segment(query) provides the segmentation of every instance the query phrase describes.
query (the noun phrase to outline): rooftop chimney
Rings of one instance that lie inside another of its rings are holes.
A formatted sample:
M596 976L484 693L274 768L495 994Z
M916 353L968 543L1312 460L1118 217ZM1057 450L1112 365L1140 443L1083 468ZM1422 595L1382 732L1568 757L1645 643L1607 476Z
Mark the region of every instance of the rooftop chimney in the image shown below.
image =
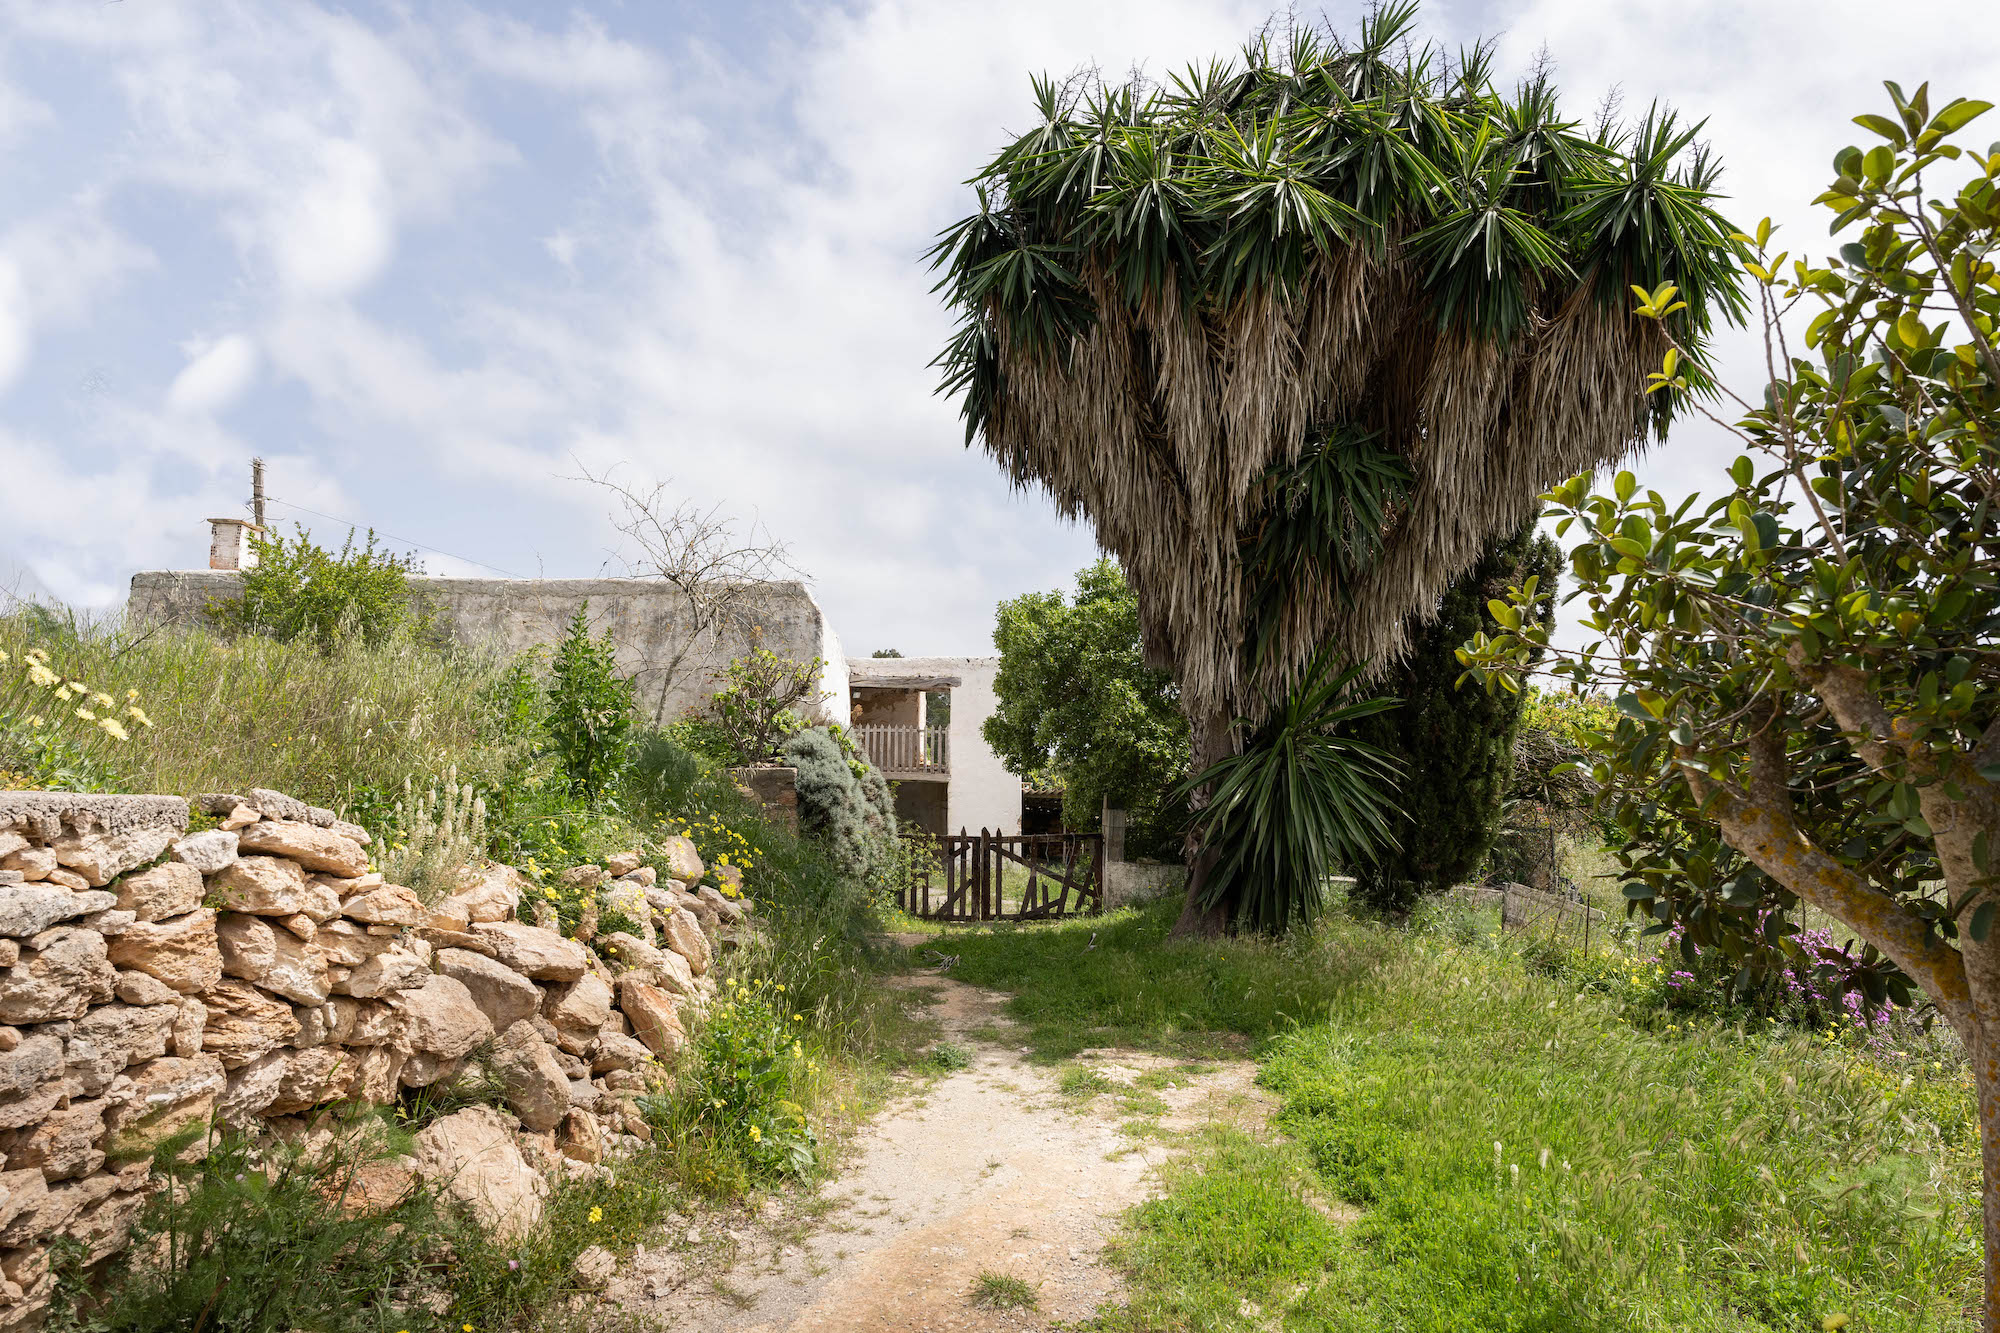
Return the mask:
M208 518L211 528L209 569L234 571L253 567L257 558L248 541L249 533L262 531L248 520L232 517Z

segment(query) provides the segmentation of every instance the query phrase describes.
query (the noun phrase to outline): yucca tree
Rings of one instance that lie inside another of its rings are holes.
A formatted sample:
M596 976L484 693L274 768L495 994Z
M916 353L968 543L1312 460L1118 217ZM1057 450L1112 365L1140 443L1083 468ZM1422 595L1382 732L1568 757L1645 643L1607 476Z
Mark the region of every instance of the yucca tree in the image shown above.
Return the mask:
M1122 561L1139 599L1149 660L1175 671L1200 771L1234 751L1240 730L1285 697L1323 644L1364 669L1387 660L1494 535L1519 527L1553 481L1623 456L1665 425L1674 401L1642 392L1666 347L1666 331L1628 313L1630 283L1674 281L1686 298L1672 334L1698 346L1716 317L1739 314L1726 224L1711 207L1716 168L1672 113L1651 110L1633 128L1586 131L1562 117L1546 78L1498 92L1484 46L1453 59L1409 45L1416 5L1383 6L1352 41L1305 30L1253 39L1239 61L1192 69L1165 84L1034 81L1040 119L975 177L978 211L944 233L931 255L962 324L940 361L974 438L1023 486L1038 485ZM1181 931L1225 929L1235 917L1229 901L1199 912L1199 858Z

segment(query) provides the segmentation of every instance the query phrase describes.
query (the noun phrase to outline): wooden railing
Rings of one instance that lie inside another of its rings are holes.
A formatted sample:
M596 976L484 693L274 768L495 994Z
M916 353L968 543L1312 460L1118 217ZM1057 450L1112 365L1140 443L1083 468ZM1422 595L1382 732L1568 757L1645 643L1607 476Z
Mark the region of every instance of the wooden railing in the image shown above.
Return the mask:
M852 729L857 742L873 764L884 773L890 775L918 773L943 775L949 772L948 749L948 728L941 726L921 728L913 726L888 724L862 724Z

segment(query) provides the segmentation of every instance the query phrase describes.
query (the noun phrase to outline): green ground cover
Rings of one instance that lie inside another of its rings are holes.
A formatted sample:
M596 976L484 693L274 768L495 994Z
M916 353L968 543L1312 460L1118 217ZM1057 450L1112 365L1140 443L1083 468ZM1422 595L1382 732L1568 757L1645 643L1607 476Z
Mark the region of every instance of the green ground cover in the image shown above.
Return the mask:
M1166 1193L1131 1213L1118 1252L1133 1278L1130 1304L1099 1316L1102 1329L1271 1327L1343 1330L1811 1330L1842 1314L1854 1330L1969 1329L1979 1264L1976 1122L1967 1072L1949 1044L1903 1026L1888 1038L1743 1024L1662 1008L1651 959L1609 957L1550 976L1545 957L1532 966L1478 919L1460 913L1397 929L1334 912L1311 934L1274 942L1168 943L1172 906L1059 925L950 934L957 978L1009 990L1037 1056L1058 1061L1090 1046L1127 1045L1187 1056L1252 1048L1262 1084L1280 1098L1272 1136L1217 1129L1170 1171Z

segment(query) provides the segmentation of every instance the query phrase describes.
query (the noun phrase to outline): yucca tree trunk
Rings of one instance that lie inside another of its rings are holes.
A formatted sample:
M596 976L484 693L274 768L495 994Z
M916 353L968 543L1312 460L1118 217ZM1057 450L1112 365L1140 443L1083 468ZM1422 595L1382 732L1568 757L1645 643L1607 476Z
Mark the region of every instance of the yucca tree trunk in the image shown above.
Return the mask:
M1216 938L1232 930L1237 907L1234 901L1223 901L1205 910L1199 905L1206 880L1216 859L1216 848L1199 845L1196 834L1190 834L1188 875L1183 909L1168 938ZM1218 709L1204 717L1191 717L1192 771L1198 774L1234 751L1228 710ZM1196 812L1207 804L1211 788L1205 784L1193 793L1190 804Z

